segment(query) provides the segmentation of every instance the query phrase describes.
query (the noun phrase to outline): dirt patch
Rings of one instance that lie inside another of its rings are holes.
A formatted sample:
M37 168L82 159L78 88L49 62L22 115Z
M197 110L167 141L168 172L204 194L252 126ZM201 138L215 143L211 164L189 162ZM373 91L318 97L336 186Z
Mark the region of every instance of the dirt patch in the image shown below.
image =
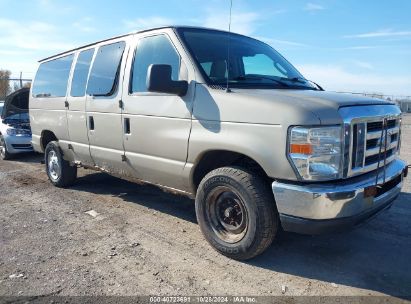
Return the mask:
M11 177L12 182L16 183L17 185L26 186L31 186L36 185L41 183L45 183L47 180L48 179L44 178L35 177L31 175L23 173L19 173L18 175L15 175Z

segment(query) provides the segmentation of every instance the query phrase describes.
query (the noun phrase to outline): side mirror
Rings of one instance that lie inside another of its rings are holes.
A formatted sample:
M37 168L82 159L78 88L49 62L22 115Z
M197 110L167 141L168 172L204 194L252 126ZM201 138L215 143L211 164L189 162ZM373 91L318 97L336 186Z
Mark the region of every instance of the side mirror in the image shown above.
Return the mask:
M188 88L188 81L174 81L171 77L172 73L172 69L171 65L159 64L151 64L148 69L147 74L147 83L146 83L148 91L153 92L159 92L166 93L175 94L179 96L183 96L186 95Z

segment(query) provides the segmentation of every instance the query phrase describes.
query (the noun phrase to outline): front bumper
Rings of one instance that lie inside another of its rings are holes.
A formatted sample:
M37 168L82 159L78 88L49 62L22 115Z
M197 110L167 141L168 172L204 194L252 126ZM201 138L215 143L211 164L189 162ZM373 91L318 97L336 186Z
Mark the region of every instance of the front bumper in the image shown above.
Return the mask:
M7 150L9 153L14 154L33 151L33 148L31 142L31 136L5 136L4 139L6 144Z
M283 229L289 231L307 234L317 234L342 230L355 225L371 217L377 213L391 206L392 202L400 193L407 166L404 161L397 159L387 165L385 169L385 184L384 180L384 168L379 169L378 176L378 189L372 188L376 185L377 170L348 180L323 183L297 184L275 181L272 186Z

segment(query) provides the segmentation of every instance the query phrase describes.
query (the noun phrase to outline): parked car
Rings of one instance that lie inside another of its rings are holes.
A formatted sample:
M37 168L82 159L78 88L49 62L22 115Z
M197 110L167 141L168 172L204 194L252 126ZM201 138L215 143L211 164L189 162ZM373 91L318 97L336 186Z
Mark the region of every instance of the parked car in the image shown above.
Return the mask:
M20 153L33 151L31 143L31 133L29 116L28 111L29 94L30 88L24 88L19 90L18 90L6 97L4 103L0 104L1 121L0 124L0 156L3 160L7 160L13 157L13 155Z
M78 166L92 167L112 174L136 178L194 196L198 223L207 241L221 253L235 259L249 259L263 252L277 236L279 229L312 234L332 231L352 226L389 207L400 192L407 171L405 162L399 159L401 112L395 104L384 100L327 92L305 78L286 60L269 45L246 36L209 29L186 27L166 27L143 31L98 42L41 60L30 95L30 116L34 150L45 153L46 171L51 182L57 187L66 187L75 182Z

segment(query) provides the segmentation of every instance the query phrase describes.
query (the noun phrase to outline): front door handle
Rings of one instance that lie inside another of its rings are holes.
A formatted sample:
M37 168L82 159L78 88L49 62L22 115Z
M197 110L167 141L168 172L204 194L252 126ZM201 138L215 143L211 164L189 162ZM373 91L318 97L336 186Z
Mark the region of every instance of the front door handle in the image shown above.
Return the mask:
M93 116L89 116L89 130L94 130L94 120Z
M69 102L67 101L65 101L65 107L68 108L69 108Z

